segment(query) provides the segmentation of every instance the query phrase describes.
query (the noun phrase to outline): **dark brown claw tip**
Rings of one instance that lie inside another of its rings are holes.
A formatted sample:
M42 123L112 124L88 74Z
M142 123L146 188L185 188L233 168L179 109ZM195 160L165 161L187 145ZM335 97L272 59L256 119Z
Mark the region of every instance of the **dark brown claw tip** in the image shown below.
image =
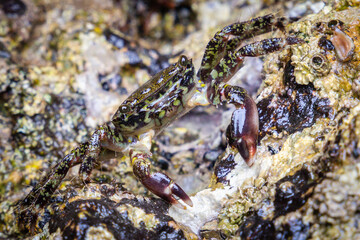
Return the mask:
M250 167L253 165L254 161L254 156L256 152L256 142L254 142L254 138L249 138L245 136L238 140L236 144L236 149L237 147L238 151L249 167Z
M247 164L248 166L252 166L254 162L254 157L256 152L258 135L259 124L259 120L257 108L255 103L251 97L247 96L246 95L243 106L234 111L232 117L231 122L227 130L227 137L230 145L236 148Z
M182 200L188 205L192 207L194 205L189 197L178 184L174 183L172 179L165 174L157 172L152 174L146 178L145 177L142 181L143 185L147 188L152 192L158 196L174 205L184 209L186 209L186 207L179 203L175 197L173 196L175 196Z

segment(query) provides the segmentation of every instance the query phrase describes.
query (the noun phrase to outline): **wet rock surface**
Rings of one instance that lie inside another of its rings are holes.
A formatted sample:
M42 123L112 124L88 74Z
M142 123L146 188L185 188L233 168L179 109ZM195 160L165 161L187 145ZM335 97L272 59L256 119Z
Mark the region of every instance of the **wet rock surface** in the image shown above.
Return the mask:
M62 238L67 239L75 239L73 238L85 239L89 237L107 238L111 237L115 239L185 239L183 232L176 224L171 217L165 214L167 211L167 206L163 204L162 200L156 199L146 199L142 198L138 199L130 195L121 199L118 195L120 193L111 186L104 184L98 187L102 189L92 189L89 186L89 191L102 191L102 197L83 199L85 198L77 199L75 195L72 199L62 199L62 201L68 202L64 207L59 206L60 209L54 209L55 214L49 217L49 234L56 237L58 229L63 230ZM50 206L52 209L56 206Z
M273 134L278 135L284 131L289 134L302 130L305 128L310 127L315 123L318 118L330 118L331 116L332 110L329 99L325 98L319 98L315 96L315 89L313 85L314 84L302 85L296 83L294 73L294 67L289 60L284 67L284 74L283 81L285 86L284 93L277 95L273 94L268 97L261 100L257 105L259 114L260 127L260 138L264 137L267 134Z

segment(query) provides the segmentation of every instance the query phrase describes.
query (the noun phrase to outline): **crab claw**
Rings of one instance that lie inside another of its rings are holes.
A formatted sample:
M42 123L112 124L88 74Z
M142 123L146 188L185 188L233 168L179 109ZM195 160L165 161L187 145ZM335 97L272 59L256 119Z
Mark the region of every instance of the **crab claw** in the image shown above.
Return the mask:
M248 166L252 166L254 162L254 156L256 152L257 143L259 126L259 122L258 111L256 105L254 101L250 96L246 96L243 105L239 108L234 111L231 120L231 122L227 130L227 137L230 145L236 148L247 164Z
M145 187L158 196L174 205L175 205L181 208L186 209L186 207L179 203L175 197L173 196L175 196L182 200L188 205L192 207L194 205L189 197L182 189L178 184L174 183L174 181L169 177L165 174L158 172L156 172L141 180L141 181Z

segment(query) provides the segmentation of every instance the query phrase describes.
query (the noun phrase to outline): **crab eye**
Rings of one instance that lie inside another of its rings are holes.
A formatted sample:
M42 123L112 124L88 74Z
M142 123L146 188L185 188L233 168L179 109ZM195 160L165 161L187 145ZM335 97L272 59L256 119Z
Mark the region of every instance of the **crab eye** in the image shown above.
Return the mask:
M182 55L179 60L179 63L180 65L185 67L188 61L187 57L183 55Z
M120 106L120 112L123 113L128 113L130 110L130 106L128 105L124 105Z

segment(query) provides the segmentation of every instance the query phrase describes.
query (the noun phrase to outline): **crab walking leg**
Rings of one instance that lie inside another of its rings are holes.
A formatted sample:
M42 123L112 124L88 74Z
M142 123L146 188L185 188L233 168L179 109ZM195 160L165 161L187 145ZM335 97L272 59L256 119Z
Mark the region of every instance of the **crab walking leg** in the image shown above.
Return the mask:
M226 54L226 52L233 51L240 46L243 41L257 35L263 34L272 31L275 27L283 31L284 31L284 25L286 25L286 20L283 18L275 18L275 16L271 14L256 18L255 18L245 22L234 23L225 27L221 30L217 32L207 45L205 50L200 69L199 68L198 76L205 80L212 70L218 63ZM229 39L230 36L234 36L235 38Z
M104 138L104 131L102 127L101 127L95 131L91 137L87 148L85 152L84 159L80 165L79 174L80 179L85 183L89 183L91 181L90 176L91 172L93 169L98 160L101 149L101 142Z
M42 205L46 204L53 193L58 187L61 182L65 177L69 169L76 165L81 164L80 171L80 176L85 181L89 181L90 179L89 175L94 166L95 162L98 158L99 153L102 147L113 149L116 147L109 148L108 143L110 142L119 149L122 149L121 141L115 142L120 137L114 138L113 133L106 124L99 127L92 135L89 141L80 145L80 146L74 149L60 161L57 164L50 173L45 176L20 203L20 206L26 207L32 205Z
M302 43L302 40L298 38L294 37L288 37L286 38L274 38L266 39L246 45L242 47L237 51L237 55L244 57L247 56L254 57L268 54L282 49L286 46L288 45L292 45Z
M26 197L22 202L23 205L38 204L42 205L47 202L48 198L50 198L52 194L57 188L67 173L70 168L80 163L81 162L81 158L84 154L87 144L87 142L74 149L59 162L57 164L50 173L43 178L32 190Z
M108 149L117 152L121 152L130 144L138 140L130 136L126 137L122 135L123 134L113 127L112 123L106 123L106 124L99 126L95 132L91 136L86 149L83 159L80 166L79 172L79 176L81 180L85 183L91 182L90 176L92 171L97 163L99 159L99 155L102 149Z
M90 175L96 164L99 158L99 155L101 151L103 143L105 143L111 141L113 142L114 138L114 134L111 134L112 132L110 128L109 128L107 124L98 127L91 136L88 142L84 155L83 160L81 163L79 171L79 176L81 180L85 183L89 183L91 180Z
M214 66L209 75L205 78L201 78L201 80L209 84L208 93L209 100L216 105L220 103L218 99L219 95L217 90L221 88L221 83L222 84L228 81L233 77L235 73L243 64L244 59L246 56L253 57L264 55L283 49L285 46L290 45L297 44L301 42L298 38L290 37L285 38L274 38L266 39L243 46L238 51L234 52L228 52L228 54L222 58L216 66Z
M137 151L130 151L131 161L133 167L133 171L136 177L141 181L144 186L156 195L169 202L181 208L186 208L177 201L175 197L179 198L185 202L188 206L193 206L192 202L188 195L183 191L183 189L164 173L158 172L151 173L151 164L149 160L150 153L141 152Z
M26 230L34 233L39 232L35 225L37 216L36 209L42 208L49 200L53 193L57 188L66 175L69 169L74 166L80 163L87 147L87 143L83 143L78 147L73 150L67 155L59 162L57 164L50 173L43 178L31 191L17 206L17 218L18 226L20 230Z
M271 14L265 16L253 19L248 21L248 26L244 26L243 27L244 23L234 23L233 26L237 30L232 33L234 35L240 35L233 38L228 41L226 47L226 51L233 51L241 45L243 41L258 35L264 34L273 31L273 28L276 28L285 33L285 27L288 23L287 18L276 18Z
M45 176L20 203L20 207L26 207L32 205L39 205L41 206L47 203L49 199L53 193L58 187L61 182L65 177L69 169L76 165L80 164L82 162L89 145L88 141L87 143L82 144L78 147L74 149L60 161L57 164L50 173Z

